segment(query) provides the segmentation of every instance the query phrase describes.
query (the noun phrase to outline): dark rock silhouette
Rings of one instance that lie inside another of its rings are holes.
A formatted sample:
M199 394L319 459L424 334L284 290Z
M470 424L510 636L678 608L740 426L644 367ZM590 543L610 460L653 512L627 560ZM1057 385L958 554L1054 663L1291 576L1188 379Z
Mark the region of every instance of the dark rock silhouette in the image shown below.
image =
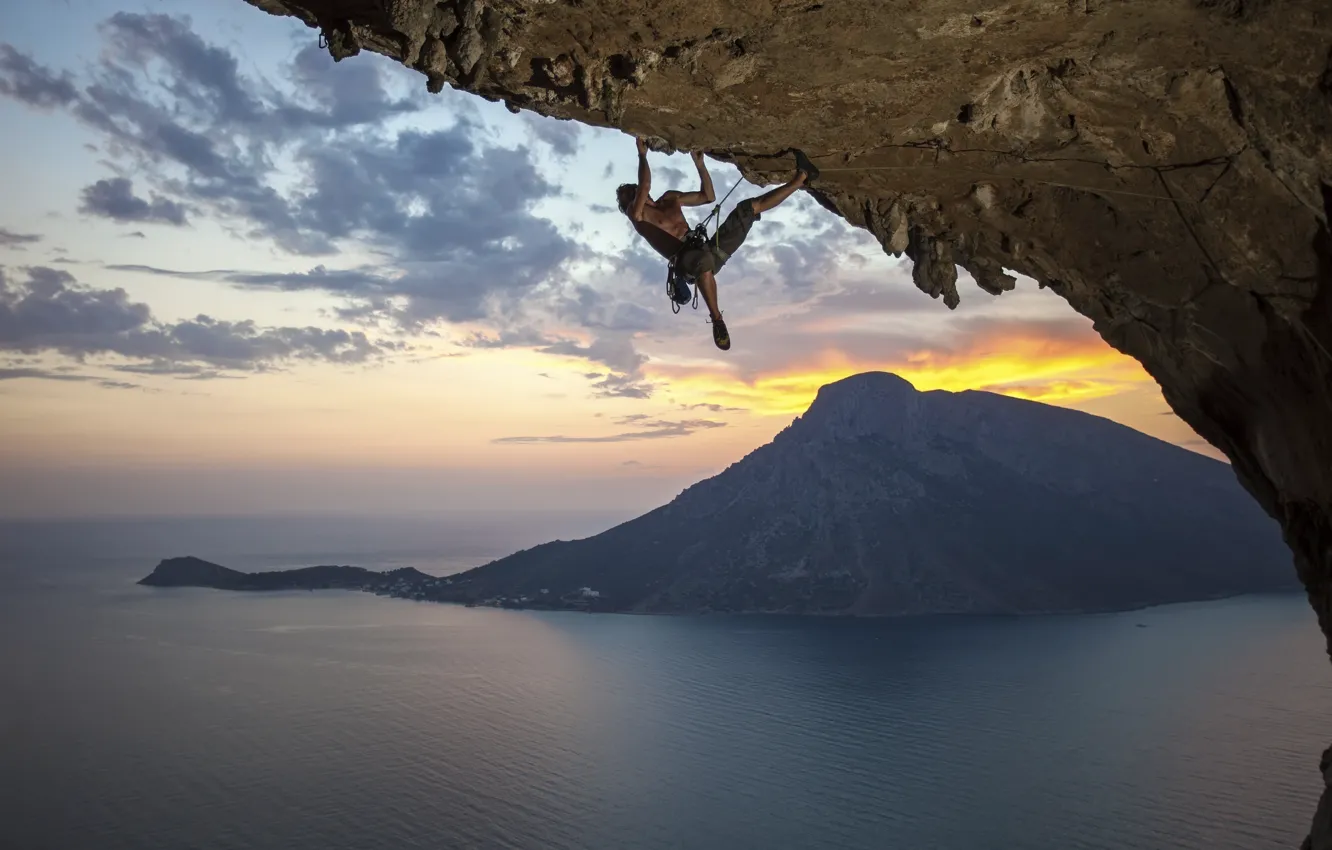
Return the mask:
M218 589L260 591L333 589L365 590L373 591L412 587L435 581L432 577L409 566L381 573L354 566L317 566L288 570L247 573L225 567L191 556L164 559L138 584L159 587L202 587Z

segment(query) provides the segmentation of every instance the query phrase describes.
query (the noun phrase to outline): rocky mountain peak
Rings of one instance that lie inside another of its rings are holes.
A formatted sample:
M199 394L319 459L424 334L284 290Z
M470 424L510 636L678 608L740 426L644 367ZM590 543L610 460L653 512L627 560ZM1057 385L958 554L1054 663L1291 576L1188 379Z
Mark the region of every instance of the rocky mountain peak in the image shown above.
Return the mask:
M854 375L823 386L806 412L794 421L790 430L805 440L830 441L853 439L868 436L881 436L896 440L904 440L920 433L922 421L922 394L906 379L889 372L874 371Z

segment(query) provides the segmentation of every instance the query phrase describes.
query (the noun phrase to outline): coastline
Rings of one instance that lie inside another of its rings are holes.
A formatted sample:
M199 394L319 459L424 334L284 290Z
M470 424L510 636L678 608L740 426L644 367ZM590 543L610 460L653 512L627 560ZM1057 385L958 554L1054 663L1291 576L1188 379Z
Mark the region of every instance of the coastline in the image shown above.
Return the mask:
M616 607L597 597L561 595L542 605L538 598L495 596L476 598L464 597L466 591L455 586L454 576L432 576L411 570L423 578L408 582L404 579L390 580L388 574L352 567L337 567L341 570L356 570L365 573L365 584L333 586L250 586L224 587L202 583L176 582L162 584L149 581L150 576L134 584L155 589L193 588L235 593L292 593L330 590L364 593L386 598L466 607L524 611L668 617L734 616L751 617L774 616L858 620L888 620L925 618L1018 618L1109 615L1146 611L1171 606L1213 602L1250 597L1302 595L1299 587L1280 589L1199 595L1195 597L1145 602L1129 605L1082 608L1059 608L1007 611L911 611L868 614L848 611L803 611L752 609L724 610L710 609L657 611L631 607ZM244 576L280 576L284 573L298 573L302 570L285 570L268 573L238 574ZM326 569L320 566L304 570Z

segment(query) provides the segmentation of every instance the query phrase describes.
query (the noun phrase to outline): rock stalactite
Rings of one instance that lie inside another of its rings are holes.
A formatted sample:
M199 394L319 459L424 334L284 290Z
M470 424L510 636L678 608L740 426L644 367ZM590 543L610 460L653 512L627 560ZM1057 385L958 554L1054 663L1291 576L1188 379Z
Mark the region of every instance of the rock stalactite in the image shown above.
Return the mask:
M647 135L656 150L703 149L760 184L788 177L792 146L807 150L826 173L812 193L825 207L873 234L889 252L912 258L916 285L951 308L959 304L958 266L992 296L1014 287L1010 271L1028 275L1066 299L1113 347L1140 360L1179 416L1229 457L1241 482L1281 525L1322 630L1332 639L1332 104L1332 6L1324 0L1015 0L990 4L939 0L375 0L247 0L270 13L296 16L319 31L335 59L373 50L421 71L431 92L450 85L517 109ZM1332 801L1323 800L1307 846L1332 848Z

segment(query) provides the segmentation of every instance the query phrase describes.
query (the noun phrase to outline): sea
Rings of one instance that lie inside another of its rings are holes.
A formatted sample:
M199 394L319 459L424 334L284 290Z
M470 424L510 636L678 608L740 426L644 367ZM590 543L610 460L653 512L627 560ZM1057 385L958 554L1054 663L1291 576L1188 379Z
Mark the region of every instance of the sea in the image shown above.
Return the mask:
M1318 800L1318 756L1332 738L1332 671L1308 603L1299 595L1254 596L1101 615L882 619L536 613L422 603L337 591L249 594L136 586L160 558L191 553L243 570L346 562L376 568L409 565L445 575L563 531L566 538L599 530L605 518L532 518L513 524L490 520L199 519L0 524L0 846L10 850L396 850L400 848L490 848L623 850L681 848L977 849L1298 848Z

